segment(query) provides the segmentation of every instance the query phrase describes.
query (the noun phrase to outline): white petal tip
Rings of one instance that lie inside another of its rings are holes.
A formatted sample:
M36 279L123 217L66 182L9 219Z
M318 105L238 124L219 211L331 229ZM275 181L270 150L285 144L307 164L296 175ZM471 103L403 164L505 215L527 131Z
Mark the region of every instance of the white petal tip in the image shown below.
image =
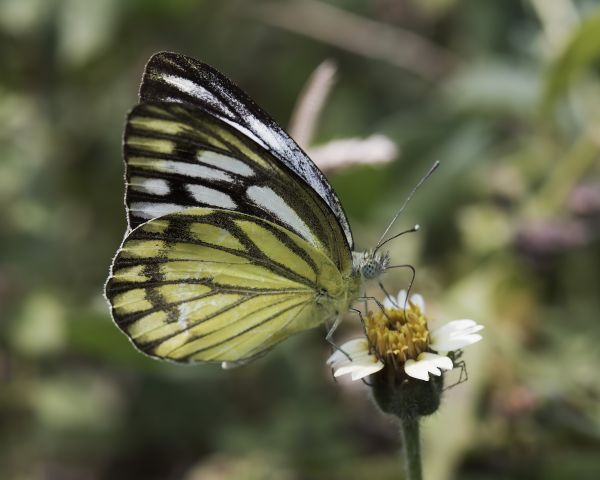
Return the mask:
M461 319L452 321L436 329L431 332L431 338L430 347L437 352L458 350L481 340L482 336L475 333L482 330L484 327L478 324L473 320L469 319Z
M368 367L365 367L352 373L352 380L355 381L363 378L375 373L379 371L384 367L383 363L378 361L377 363Z
M386 297L383 302L384 309L391 310L395 308L396 308L391 298L390 297Z
M428 381L430 374L437 376L441 376L441 370L451 370L453 367L453 363L451 359L445 356L426 352L420 354L416 360L408 360L405 364L404 369L408 376L422 380Z
M399 307L399 308L403 309L406 303L407 297L407 291L403 289L404 290L400 290L400 291L397 298L397 304Z
M411 303L417 306L421 312L422 313L426 312L425 311L425 302L423 296L419 294L413 294L411 297Z

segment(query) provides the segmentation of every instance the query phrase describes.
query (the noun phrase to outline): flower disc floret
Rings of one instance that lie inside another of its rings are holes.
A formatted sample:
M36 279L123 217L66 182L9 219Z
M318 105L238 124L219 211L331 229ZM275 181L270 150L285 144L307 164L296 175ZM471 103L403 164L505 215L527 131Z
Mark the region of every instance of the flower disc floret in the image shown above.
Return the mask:
M410 359L416 359L420 353L427 351L430 337L426 319L418 304L410 301L405 305L398 305L391 308L385 308L374 313L369 313L366 320L366 328L367 336L377 356L385 361L391 357L400 363L404 363Z

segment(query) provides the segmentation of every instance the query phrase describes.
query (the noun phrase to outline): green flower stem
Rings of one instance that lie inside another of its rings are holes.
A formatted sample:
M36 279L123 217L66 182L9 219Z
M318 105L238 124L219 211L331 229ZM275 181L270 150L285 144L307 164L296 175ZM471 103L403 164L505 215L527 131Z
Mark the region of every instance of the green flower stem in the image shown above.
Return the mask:
M419 423L420 420L418 416L408 416L401 419L401 429L403 440L404 454L405 460L406 478L409 480L422 480L422 472L420 446Z

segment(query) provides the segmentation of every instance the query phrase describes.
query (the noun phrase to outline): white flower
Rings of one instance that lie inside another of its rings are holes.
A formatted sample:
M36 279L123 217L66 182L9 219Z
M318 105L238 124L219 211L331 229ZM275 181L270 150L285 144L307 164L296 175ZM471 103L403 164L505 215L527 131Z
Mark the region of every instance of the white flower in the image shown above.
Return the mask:
M344 343L341 347L328 358L327 363L333 368L335 377L351 374L352 380L357 380L374 373L382 369L385 365L375 356L370 354L368 341L366 337L354 339Z
M361 379L382 369L384 364L381 360L393 355L398 365L403 364L404 371L408 376L425 381L429 380L429 374L440 376L442 370L451 370L454 366L452 360L446 353L456 351L481 340L482 336L477 333L485 327L469 319L454 320L432 331L428 331L425 315L425 302L421 295L413 294L408 302L406 290L401 290L397 298L386 298L383 303L387 313L379 312L368 318L367 331L369 336L351 340L343 344L326 362L334 369L334 377L351 374L353 380ZM390 330L389 322L397 322ZM368 345L371 338L372 348ZM399 325L403 333L398 330Z

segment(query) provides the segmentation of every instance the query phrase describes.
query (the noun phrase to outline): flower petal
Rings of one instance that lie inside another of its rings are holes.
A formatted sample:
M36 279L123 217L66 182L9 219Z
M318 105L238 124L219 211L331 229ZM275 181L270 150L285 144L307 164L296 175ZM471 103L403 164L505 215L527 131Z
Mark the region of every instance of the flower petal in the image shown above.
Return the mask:
M327 364L332 364L338 362L343 359L348 360L348 355L351 357L365 353L369 353L369 347L368 340L363 337L361 338L353 339L342 344L327 360Z
M475 321L467 319L462 319L450 322L432 331L431 334L430 348L436 351L441 352L452 351L460 349L477 342L481 340L482 336L475 333L485 328L481 325L478 325Z
M384 364L375 357L371 355L358 361L350 362L334 370L334 377L339 377L344 375L351 374L353 380L359 379L383 369Z
M407 291L403 289L398 293L397 302L397 308L401 309L403 310L405 305L407 302Z
M404 369L407 375L421 380L428 381L429 379L429 374L428 370L426 366L412 359L410 359L405 362Z
M441 375L441 370L451 370L453 367L453 363L451 359L445 356L435 354L428 352L424 352L418 355L416 360L411 359L407 360L404 366L404 369L407 375L421 380L428 381L429 379L429 373L437 376Z
M435 329L432 333L443 335L466 330L473 328L478 329L474 331L480 330L484 328L483 326L477 324L474 320L466 319L457 320L451 321Z
M482 336L478 334L473 334L469 335L466 335L434 341L431 342L429 346L432 350L439 352L446 352L459 350L465 347L475 343L481 340Z
M365 365L364 364L360 364L358 362L354 363L349 363L334 370L334 377L337 377L345 375L361 369L365 367Z
M369 353L369 347L368 340L363 337L361 338L353 339L341 345L339 350L335 352L328 358L327 362L334 370L334 376L337 377L349 374L352 374L352 379L354 380L362 378L382 369L384 365L377 357Z
M397 308L397 306L394 302L397 300L393 298L386 296L383 302L383 305L385 309L392 310Z
M410 301L410 302L418 307L421 313L425 313L425 303L424 299L422 295L416 293L411 296Z
M353 381L361 379L367 376L377 372L384 368L384 364L380 360L368 367L367 366L359 370L355 370L352 374L351 378Z
M366 353L362 353L360 354L356 354L349 358L345 356L329 364L331 368L335 370L339 369L348 365L354 365L358 364L363 363L373 356Z

